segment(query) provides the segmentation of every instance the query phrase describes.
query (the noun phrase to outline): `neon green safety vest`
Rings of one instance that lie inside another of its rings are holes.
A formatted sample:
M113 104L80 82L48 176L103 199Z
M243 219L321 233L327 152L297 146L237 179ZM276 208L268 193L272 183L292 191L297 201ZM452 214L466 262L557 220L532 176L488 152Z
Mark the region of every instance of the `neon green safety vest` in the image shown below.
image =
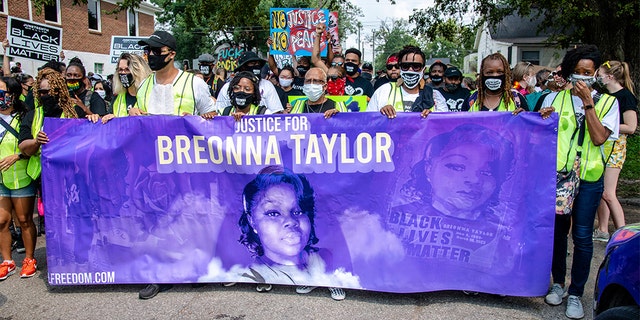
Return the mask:
M387 104L393 106L394 109L399 112L405 112L403 98L401 87L396 84L398 83L392 82L388 82L391 86L390 92L388 97Z
M2 172L1 176L3 185L7 188L13 190L19 189L27 186L33 181L27 174L27 168L28 160L24 159L19 159L8 169ZM4 135L0 141L0 160L11 155L20 154L18 146L18 138L14 136L11 132L5 131ZM10 126L19 132L20 121L19 121L17 116L11 120Z
M520 103L516 103L516 98L519 102L519 97L515 91L511 90L512 97L512 101L506 106L504 102L504 97L501 97L500 103L498 107L493 111L515 111L520 105ZM481 110L481 107L477 99L478 95L477 91L471 94L469 101L470 107L468 111L471 112L477 112Z
M41 172L41 148L39 148L36 154L32 155L29 159L27 167L27 172L28 176L35 180L40 176ZM32 123L31 132L34 140L36 138L38 133L42 130L44 119L44 112L43 107L38 106L34 110L34 115ZM64 111L60 117L61 118L65 118Z
M179 76L173 84L174 106L174 115L181 115L184 113L195 114L195 96L193 82L194 75L191 73L180 71ZM148 111L148 107L151 95L152 88L155 84L155 74L152 74L144 80L137 93L137 104L139 109L146 112Z
M578 127L572 98L570 90L563 90L556 95L551 105L561 107L557 111L560 115L558 132L557 155L557 171L570 170L572 166L577 153L578 135ZM605 156L602 146L597 146L593 144L586 126L580 164L580 179L591 182L598 181L604 172L605 166L605 160L609 155ZM594 107L598 119L602 120L612 107L616 99L612 96L603 94ZM584 125L587 125L586 120Z
M295 102L295 103L290 113L294 113L298 114L303 113L305 105L307 101L307 99L300 99ZM347 110L346 105L342 102L340 102L334 101L335 105L335 109L336 109L341 112L347 112Z
M116 96L116 98L114 99L112 107L113 113L116 117L123 117L128 116L128 111L126 101L126 96L127 92L125 91Z
M261 114L259 112L261 108L262 107L260 107L253 104L250 107L249 112L245 115L257 115ZM230 115L235 112L236 112L236 108L234 107L230 107L229 114L224 114L224 112L223 111L223 115ZM262 108L264 109L266 109L267 108Z

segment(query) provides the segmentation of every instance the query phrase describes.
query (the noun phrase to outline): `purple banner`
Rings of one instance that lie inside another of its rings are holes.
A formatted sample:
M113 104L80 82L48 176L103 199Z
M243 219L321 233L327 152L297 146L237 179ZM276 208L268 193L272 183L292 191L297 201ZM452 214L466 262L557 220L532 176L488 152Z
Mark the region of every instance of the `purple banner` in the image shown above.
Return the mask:
M514 115L498 112L430 114L425 120L415 113L400 114L392 121L376 113L341 113L328 120L318 114L245 117L238 123L231 117L217 117L210 121L194 116L181 117L153 116L117 118L105 124L92 124L85 120L46 119L44 128L52 141L43 146L43 177L49 280L50 285L126 283L262 282L277 284L330 286L390 292L420 292L442 290L468 290L516 296L540 296L547 291L550 270L555 210L556 115L543 121L537 113Z

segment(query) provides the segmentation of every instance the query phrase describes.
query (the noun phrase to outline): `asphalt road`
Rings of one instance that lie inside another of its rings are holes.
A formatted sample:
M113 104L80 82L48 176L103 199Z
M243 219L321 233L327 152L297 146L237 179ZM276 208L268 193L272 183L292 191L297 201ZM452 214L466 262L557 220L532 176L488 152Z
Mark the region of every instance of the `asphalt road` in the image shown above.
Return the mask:
M56 287L49 286L46 279L45 238L39 236L36 257L39 262L39 271L34 278L21 279L17 273L0 283L0 319L565 319L564 306L552 307L544 303L543 298L502 297L485 294L470 297L456 291L446 291L416 294L397 294L351 290L347 290L347 299L339 302L331 299L327 289L320 288L307 295L297 295L293 287L277 286L269 293L259 293L255 291L255 285L239 284L233 287L224 287L218 284L210 284L204 287L195 289L188 285L179 285L148 301L138 300L138 292L143 285L74 286ZM597 269L603 258L605 243L595 242L591 273L582 302L585 308L585 319L592 319L593 290ZM636 204L624 205L628 223L640 222L640 206ZM14 253L14 260L20 262L25 255Z

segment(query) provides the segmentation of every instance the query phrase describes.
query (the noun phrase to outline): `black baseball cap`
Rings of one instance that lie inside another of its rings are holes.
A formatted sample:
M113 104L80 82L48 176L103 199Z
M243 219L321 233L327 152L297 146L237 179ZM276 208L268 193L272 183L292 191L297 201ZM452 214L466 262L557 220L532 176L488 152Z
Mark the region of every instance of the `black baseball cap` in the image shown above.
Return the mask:
M258 56L255 52L251 51L244 51L240 56L238 59L238 66L235 71L239 71L240 68L247 63L252 61L256 61L261 62L260 67L261 69L267 61L263 59Z
M175 51L177 47L175 37L166 31L156 30L147 40L140 40L138 43L139 45L148 46L156 48L160 48L166 46Z
M462 73L457 67L453 66L446 68L444 75L445 78L450 78L455 77L462 78Z
M364 63L361 69L364 70L373 70L373 67L371 63Z

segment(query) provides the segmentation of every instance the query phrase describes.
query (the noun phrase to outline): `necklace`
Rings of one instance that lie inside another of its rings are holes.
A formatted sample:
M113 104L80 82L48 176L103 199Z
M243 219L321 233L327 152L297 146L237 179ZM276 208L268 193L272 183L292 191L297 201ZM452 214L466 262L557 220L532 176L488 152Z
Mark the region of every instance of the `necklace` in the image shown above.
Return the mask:
M315 108L310 105L308 99L307 102L305 103L306 111L305 113L320 113L324 106L324 105L328 99L325 98L325 101L320 104L318 108Z

